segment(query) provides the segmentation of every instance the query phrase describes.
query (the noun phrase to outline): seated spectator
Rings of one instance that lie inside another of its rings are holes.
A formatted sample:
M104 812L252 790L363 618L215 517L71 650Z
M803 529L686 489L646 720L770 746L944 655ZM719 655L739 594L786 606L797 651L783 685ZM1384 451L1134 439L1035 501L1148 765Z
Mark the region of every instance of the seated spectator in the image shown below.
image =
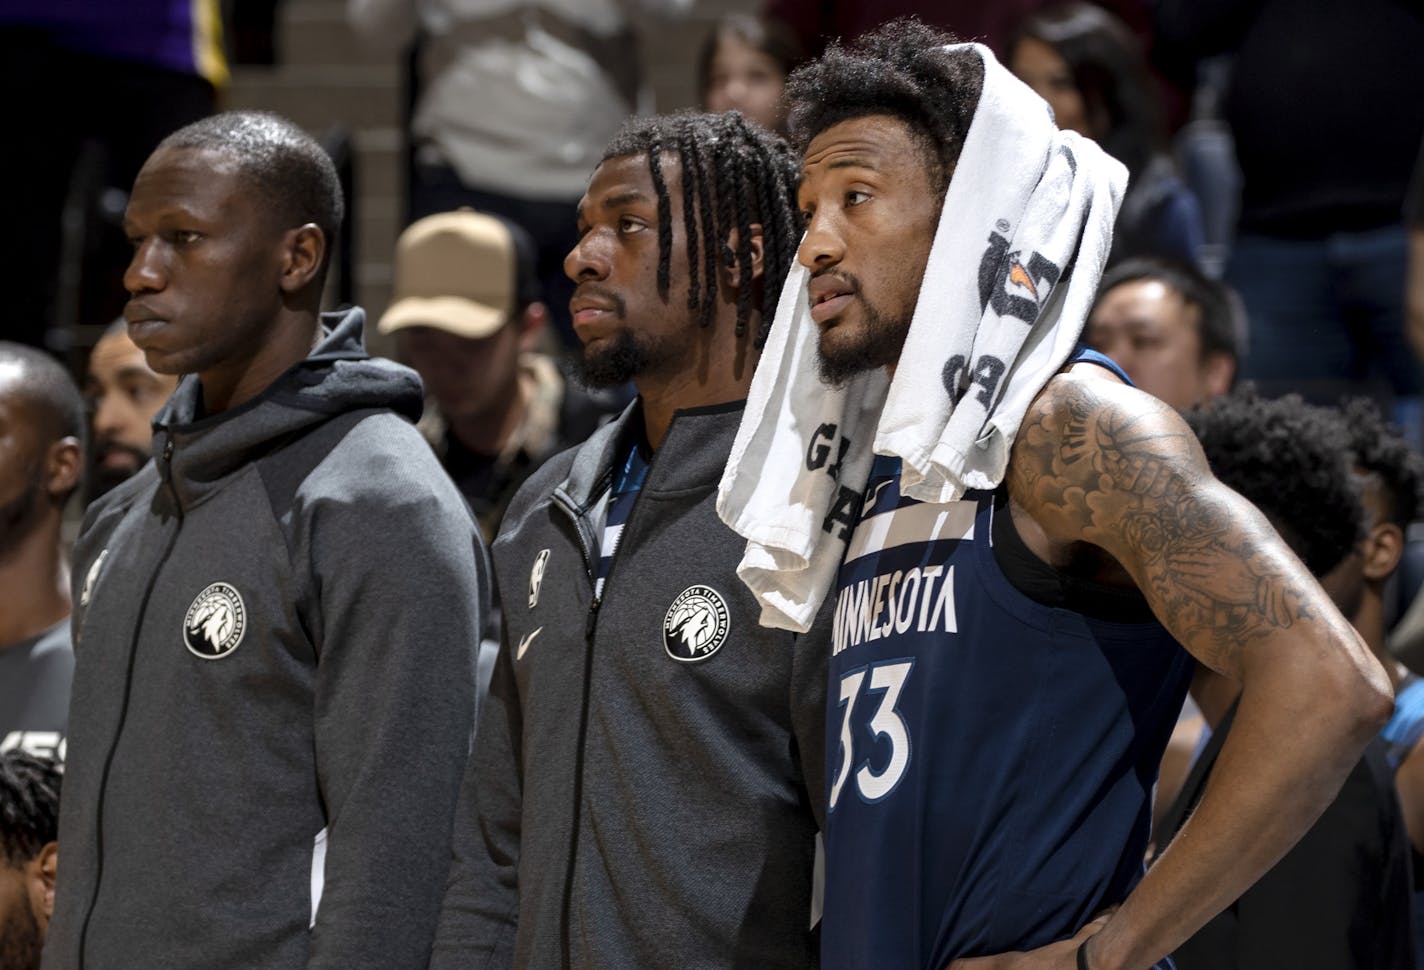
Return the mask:
M737 109L750 120L775 133L785 135L787 109L783 97L786 77L803 58L801 46L793 33L783 24L742 14L731 14L718 22L706 39L699 54L698 69L699 91L703 110L716 113Z
M53 905L57 860L58 807L62 777L58 767L51 761L19 752L0 753L0 970L38 970Z
M426 389L426 405L420 426L479 520L488 541L492 541L506 506L521 483L544 459L588 437L603 415L598 405L564 379L550 357L537 351L549 316L534 268L532 244L523 229L503 218L464 209L423 218L407 229L396 243L394 299L377 324L381 334L397 334L401 356L420 374Z
M1416 966L1408 837L1382 741L1375 740L1354 767L1339 794L1298 844L1270 871L1173 954L1178 970L1279 970L1409 970ZM1308 406L1296 395L1265 401L1247 389L1187 414L1215 475L1255 504L1311 571L1347 617L1358 611L1367 515L1352 466L1350 432L1337 411ZM1235 682L1200 666L1191 690L1213 732L1174 804L1167 810L1163 830L1168 839L1186 822L1210 777L1235 714L1240 688Z
M1392 770L1411 844L1416 888L1424 889L1424 680L1389 654L1386 637L1389 585L1403 558L1408 528L1418 516L1424 483L1424 458L1408 444L1397 427L1387 424L1375 403L1362 397L1344 404L1345 423L1350 434L1354 465L1362 490L1368 530L1355 561L1354 610L1347 615L1387 672L1397 695L1394 715L1380 734L1386 745L1386 761ZM1424 895L1415 894L1416 949L1420 964L1424 966Z
M1204 235L1200 205L1177 173L1165 147L1162 121L1139 41L1121 20L1099 6L1084 2L1069 2L1045 8L1024 20L1006 50L1008 67L1051 105L1059 128L1090 137L1126 166L1131 180L1116 223L1110 263L1133 256L1165 256L1197 264Z
M1122 262L1104 274L1083 335L1084 341L1122 366L1134 384L1180 411L1194 407L1228 392L1234 382L1242 338L1234 297L1219 283L1212 281L1189 264L1154 258L1138 258Z
M128 336L125 322L120 318L112 324L92 350L88 362L85 392L91 410L92 456L88 479L88 500L98 498L137 472L151 457L152 421L177 386L177 376L158 374L148 367L144 354Z
M84 408L81 394L64 368L45 352L19 344L0 341L0 746L0 752L19 750L63 760L73 662L69 625L71 606L68 564L60 536L64 505L81 483L83 464Z

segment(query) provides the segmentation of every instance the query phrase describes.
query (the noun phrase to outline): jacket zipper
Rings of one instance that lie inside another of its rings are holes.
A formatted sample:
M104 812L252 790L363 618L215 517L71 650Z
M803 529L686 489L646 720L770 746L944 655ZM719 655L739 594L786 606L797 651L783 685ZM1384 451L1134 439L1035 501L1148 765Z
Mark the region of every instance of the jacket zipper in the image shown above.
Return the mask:
M590 526L576 508L561 495L555 493L555 503L570 520L576 534L590 584L591 597L585 624L585 647L578 733L577 737L569 848L560 908L560 961L563 968L571 968L571 947L569 925L576 859L579 841L586 738L591 695L590 686L594 637L601 598L595 593L597 564Z
M78 939L77 970L84 970L86 963L87 933L101 890L104 866L103 833L104 799L113 760L127 719L137 650L148 606L160 572L173 550L183 523L183 509L172 483L171 461L175 449L171 436L165 444L158 466L162 480L174 503L177 522L160 557L149 576L139 608L130 642L118 723L114 730L101 772L95 811L95 876L90 901L82 919Z

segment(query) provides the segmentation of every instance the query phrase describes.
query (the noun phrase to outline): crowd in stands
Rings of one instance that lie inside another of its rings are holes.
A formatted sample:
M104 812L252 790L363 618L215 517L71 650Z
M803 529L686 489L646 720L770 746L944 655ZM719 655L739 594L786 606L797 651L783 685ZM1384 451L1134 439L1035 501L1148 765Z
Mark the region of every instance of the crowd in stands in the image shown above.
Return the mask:
M715 413L725 402L676 397L705 371L647 377L659 347L614 347L589 370L578 317L627 310L603 283L617 262L593 187L637 182L674 211L656 260L660 296L686 288L688 326L735 326L745 370L722 392L744 398L777 304L761 287L800 235L802 212L766 245L795 199L787 81L799 66L902 14L980 42L1047 105L1056 128L1095 142L1127 172L1106 264L1080 338L1191 426L1213 475L1258 508L1387 672L1397 708L1317 822L1277 867L1174 951L1177 968L1424 968L1424 265L1424 7L1395 0L954 0L772 0L714 16L701 0L346 0L346 18L363 42L403 64L409 92L401 161L403 213L388 307L332 308L321 303L341 201L274 153L245 168L224 167L228 144L316 151L286 128L219 114L238 35L250 61L271 61L273 2L239 4L239 19L216 0L14 1L0 8L0 81L26 149L3 153L12 216L2 257L17 284L0 335L0 970L37 970L52 915L70 942L45 954L45 970L81 967L88 937L134 955L160 909L111 898L144 860L122 857L55 906L66 857L99 859L110 827L170 825L182 850L264 822L266 805L219 810L195 798L146 819L114 819L183 759L205 760L204 782L238 791L280 761L281 812L299 803L295 779L324 754L333 798L380 823L380 785L427 773L398 803L474 812L470 799L508 800L516 868L521 813L562 783L506 764L495 795L477 796L464 762L476 704L493 694L500 738L517 749L559 737L580 713L571 687L543 718L520 711L506 606L534 607L569 570L607 580L610 563L577 560L618 535L660 442L628 431L669 400ZM281 237L285 262L253 270L271 292L234 286L189 357L141 338L165 307L143 301L183 269L202 280L169 204L208 172L212 218L266 228L252 184L312 216L323 240ZM1156 852L1190 822L1237 718L1241 683L1200 663L1161 767L1151 823ZM310 872L292 862L328 857L324 905L356 951L397 916L342 897L353 841L386 860L417 842L316 824L304 844L236 840L211 863L242 892L244 864L296 885ZM639 55L649 14L708 24L689 72L703 113L626 128L658 107ZM139 643L218 662L245 633L273 642L283 677L241 670L220 686L169 673ZM784 750L762 781L788 811L827 782L800 762L821 753L792 699L774 737ZM299 644L331 620L311 603L344 596L363 668L313 674ZM617 720L657 708L637 692L595 713L595 738L609 737L604 785L639 799L637 769L675 773L686 766L622 764ZM495 915L439 907L440 884L390 886L430 905L404 932L411 952ZM249 931L273 938L225 966L258 966L291 927L221 898L195 935ZM597 594L568 644L546 626L519 630L517 652L612 649ZM631 869L671 865L647 847L678 807L662 804L605 848ZM204 574L203 592L149 607L169 558ZM204 427L222 410L242 414L251 433L221 445L242 464L202 452ZM511 872L468 865L457 836L451 884L474 899ZM447 665L419 671L382 651L392 641L444 642ZM704 494L666 522L666 557L712 555L683 542L684 518L714 516ZM551 870L532 911L566 919L576 877ZM75 738L103 756L67 777L72 689L90 705ZM522 935L497 953L523 966L570 958ZM475 641L473 692L440 691L458 682L461 623ZM810 838L767 850L768 868L800 866ZM422 688L432 697L418 726L394 731L400 710ZM586 496L579 470L616 447L616 464ZM555 815L542 839L607 838ZM384 335L401 365L363 355L362 333ZM791 942L769 936L751 951L811 961ZM405 439L369 416L387 405L415 427ZM80 846L59 845L61 779L69 825L86 829ZM89 609L121 566L126 598ZM204 882L155 887L169 906ZM283 718L307 717L295 738L272 741ZM825 823L820 815L785 825L794 841ZM651 498L678 502L684 493L652 477ZM714 214L709 185L742 190ZM687 718L712 723L717 703L702 697ZM668 161L627 174L616 165L644 155ZM809 906L759 889L757 906ZM209 738L235 721L253 725L223 744ZM781 687L805 675L787 649ZM132 691L159 714L129 718ZM160 857L169 830L136 841ZM461 592L422 588L432 569ZM683 730L654 709L652 734ZM104 679L75 680L77 655ZM730 448L735 420L708 433ZM208 586L207 556L230 569ZM183 697L211 691L202 715ZM312 927L324 892L311 884ZM114 766L138 780L111 787ZM338 732L370 744L355 755ZM584 890L608 874L579 873Z

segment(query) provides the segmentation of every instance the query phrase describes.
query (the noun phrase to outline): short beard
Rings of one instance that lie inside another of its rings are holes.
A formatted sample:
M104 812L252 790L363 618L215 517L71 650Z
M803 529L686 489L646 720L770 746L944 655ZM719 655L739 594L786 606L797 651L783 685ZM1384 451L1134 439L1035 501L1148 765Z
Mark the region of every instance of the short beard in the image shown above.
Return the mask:
M818 371L822 383L834 388L844 387L851 379L861 373L898 363L913 318L890 319L862 299L861 304L864 314L865 325L862 338L858 343L837 347L828 351L824 341L818 342Z
M574 356L575 378L586 388L610 388L625 384L646 370L653 357L647 341L641 340L629 329L625 327L602 340L596 348L585 347L582 353Z
M107 493L142 470L150 457L148 453L119 442L105 440L98 443L86 474L86 481L88 485L87 499L91 502ZM117 449L135 458L135 464L132 470L111 467L103 464L98 460L109 449Z
M38 970L44 941L37 920L27 904L23 901L11 907L10 913L0 924L0 970Z

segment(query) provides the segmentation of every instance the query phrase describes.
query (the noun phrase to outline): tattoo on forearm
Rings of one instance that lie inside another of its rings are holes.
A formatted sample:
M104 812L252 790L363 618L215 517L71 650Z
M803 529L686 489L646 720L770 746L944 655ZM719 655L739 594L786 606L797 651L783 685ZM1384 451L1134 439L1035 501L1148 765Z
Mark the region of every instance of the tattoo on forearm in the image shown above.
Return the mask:
M1198 489L1199 447L1178 420L1164 421L1162 412L1127 413L1119 406L1100 399L1080 382L1066 382L1069 386L1053 390L1059 397L1034 411L1021 434L1010 474L1016 499L1082 526L1082 539L1108 549L1118 549L1135 562L1153 605L1179 636L1228 652L1242 643L1309 618L1308 592L1264 550L1259 532L1248 522L1236 521L1212 493Z

